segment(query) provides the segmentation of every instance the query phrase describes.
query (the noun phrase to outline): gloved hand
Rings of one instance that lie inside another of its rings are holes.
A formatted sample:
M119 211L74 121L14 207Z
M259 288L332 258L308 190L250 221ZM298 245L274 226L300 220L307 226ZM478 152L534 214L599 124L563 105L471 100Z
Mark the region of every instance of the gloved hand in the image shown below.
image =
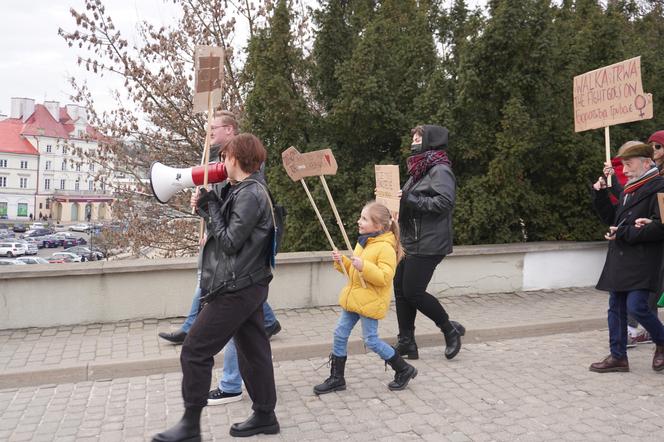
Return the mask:
M198 198L196 204L199 215L203 217L207 217L209 213L208 204L214 197L208 190L203 187L199 188Z

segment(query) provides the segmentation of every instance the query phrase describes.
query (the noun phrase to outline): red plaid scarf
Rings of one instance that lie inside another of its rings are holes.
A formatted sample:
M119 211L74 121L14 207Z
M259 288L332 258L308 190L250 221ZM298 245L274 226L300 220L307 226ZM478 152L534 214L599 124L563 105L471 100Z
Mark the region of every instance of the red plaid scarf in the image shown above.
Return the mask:
M431 150L419 154L413 155L407 158L407 171L409 175L413 177L413 181L416 182L432 167L439 164L443 164L451 167L452 164L444 150Z
M645 174L640 178L634 182L625 186L624 190L624 194L629 194L634 192L642 186L653 179L660 175L658 170L655 168L651 169Z

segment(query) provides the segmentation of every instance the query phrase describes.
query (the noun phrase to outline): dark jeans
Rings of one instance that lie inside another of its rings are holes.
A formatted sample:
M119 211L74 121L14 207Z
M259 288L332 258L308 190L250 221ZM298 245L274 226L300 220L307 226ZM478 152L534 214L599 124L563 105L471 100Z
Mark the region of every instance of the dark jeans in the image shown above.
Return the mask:
M181 363L183 372L182 391L185 407L201 407L206 406L215 356L233 336L236 344L240 371L249 395L253 402L253 411L272 412L276 404L276 393L270 343L265 331L262 305L268 297L268 283L259 283L233 293L226 293L218 296L202 309L184 341L181 356Z
M610 292L609 302L608 317L610 348L611 354L616 358L621 359L627 357L626 347L627 343L627 313L633 315L637 320L649 333L653 341L658 345L664 344L664 327L657 316L650 309L648 304L649 292L642 290L635 290L637 291Z
M651 292L648 299L648 305L651 311L656 315L658 314L658 308L657 303L661 295L655 292ZM628 325L634 328L637 328L639 323L635 317L628 312Z
M397 267L394 280L394 287L398 324L400 330L414 330L417 311L420 311L440 327L449 321L449 316L438 300L426 291L436 266L444 259L443 255L428 256L420 255L408 255L403 258Z

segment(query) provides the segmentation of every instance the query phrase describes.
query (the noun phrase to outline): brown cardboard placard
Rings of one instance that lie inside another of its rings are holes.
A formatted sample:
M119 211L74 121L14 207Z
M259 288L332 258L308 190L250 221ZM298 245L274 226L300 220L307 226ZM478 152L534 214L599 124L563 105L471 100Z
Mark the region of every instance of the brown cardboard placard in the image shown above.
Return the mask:
M210 106L214 109L219 106L221 102L223 86L225 53L223 47L207 46L198 45L195 49L195 77L194 86L193 109L195 113L203 112L207 111Z
M639 56L588 72L574 77L573 84L574 114L575 132L579 132L624 123L653 118L653 102L652 95L643 91L641 75L641 65Z
M296 148L292 146L282 152L282 161L285 169L290 178L294 181L298 181L306 177L328 175L335 175L337 171L338 166L331 149L326 149L304 153L300 153Z
M376 189L376 201L386 206L393 214L393 215L399 212L400 199L399 194L400 189L399 174L399 165L375 165Z
M664 223L664 193L658 193L657 195L659 208L660 214L660 222Z

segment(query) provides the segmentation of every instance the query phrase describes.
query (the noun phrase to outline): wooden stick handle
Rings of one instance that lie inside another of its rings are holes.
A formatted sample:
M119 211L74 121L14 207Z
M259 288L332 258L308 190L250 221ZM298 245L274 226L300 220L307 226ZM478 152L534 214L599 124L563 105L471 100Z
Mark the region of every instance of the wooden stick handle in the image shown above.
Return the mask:
M202 165L206 166L204 172L204 186L207 190L208 178L208 169L210 149L211 137L210 129L212 120L212 104L211 95L208 91L208 114L206 130L206 137L204 149L201 161ZM203 219L201 218L200 222L199 231L199 246L202 241L204 236L205 223ZM192 214L196 213L195 212L195 208L192 207ZM197 186L196 191L197 193L198 188Z
M346 232L342 221L329 189L324 175L319 175L329 202L331 206L336 219L338 225L341 231L347 248L350 253L353 254L353 250ZM360 272L358 272L361 284L363 288L366 288L366 284Z
M338 250L329 232L321 215L304 179L299 180L302 184L312 206L322 227L329 242L333 250L333 251L337 252ZM349 276L342 262L341 267L345 276L349 278Z
M611 160L610 145L610 141L609 126L605 126L605 146L606 160L610 165ZM608 175L607 178L607 187L612 187L612 175Z

